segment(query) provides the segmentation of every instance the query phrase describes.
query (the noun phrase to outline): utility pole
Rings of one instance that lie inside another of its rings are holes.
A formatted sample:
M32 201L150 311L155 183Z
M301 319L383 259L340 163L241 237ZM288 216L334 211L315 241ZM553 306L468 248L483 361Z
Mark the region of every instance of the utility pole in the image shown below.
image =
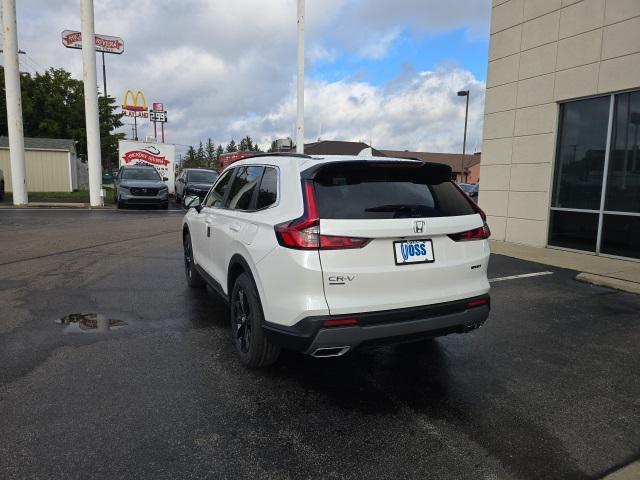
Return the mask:
M297 57L297 111L296 134L296 153L304 153L304 75L305 63L304 40L305 3L305 0L298 0L298 13L297 30L298 34Z
M100 137L98 105L96 63L95 46L94 13L93 0L80 0L81 12L81 19L83 67L84 94L87 140L87 150L89 177L90 203L92 207L103 206L103 201L101 194L101 160Z
M461 165L460 181L463 181L463 174L464 176L465 167L466 143L467 133L468 115L469 105L470 91L468 90L458 91L457 95L466 97L466 104L465 121L464 130L463 149ZM465 177L464 181L466 181Z
M4 63L7 116L10 154L12 192L14 205L28 205L28 197L26 185L26 173L24 143L24 137L21 96L20 74L19 70L16 10L15 0L2 0L3 51Z

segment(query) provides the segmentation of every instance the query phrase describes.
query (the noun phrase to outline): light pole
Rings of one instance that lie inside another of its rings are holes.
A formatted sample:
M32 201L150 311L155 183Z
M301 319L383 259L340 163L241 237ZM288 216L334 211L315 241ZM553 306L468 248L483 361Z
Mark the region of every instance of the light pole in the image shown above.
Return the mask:
M103 206L103 199L101 193L101 182L102 174L98 104L95 45L94 14L93 0L80 0L81 17L84 95L86 132L87 136L87 159L89 178L90 203L91 207Z
M462 181L465 168L464 166L465 162L466 148L466 139L467 135L468 115L469 105L470 91L468 90L462 90L457 92L457 96L466 97L465 125L464 126L463 151L462 156L461 167L460 180Z
M297 54L297 109L296 132L296 153L304 153L304 66L304 44L305 0L298 0L298 12L297 31L298 35Z
M14 205L28 205L28 198L26 180L26 172L24 146L24 138L19 65L18 56L20 52L18 48L16 13L16 0L2 0L2 7L3 50L7 116L7 122L10 150L9 154L10 158L13 199Z

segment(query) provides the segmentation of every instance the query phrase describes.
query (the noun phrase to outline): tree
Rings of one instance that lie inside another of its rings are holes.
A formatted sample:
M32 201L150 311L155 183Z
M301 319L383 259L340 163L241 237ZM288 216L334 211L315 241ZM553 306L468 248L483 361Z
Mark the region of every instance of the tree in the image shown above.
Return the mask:
M100 119L100 130L101 152L102 164L109 169L118 169L118 142L125 139L125 133L111 133L116 129L123 126L122 120L123 114L115 112L119 107L116 103L116 99L110 96L106 97L99 97Z
M196 156L197 162L197 166L200 167L205 167L206 165L206 155L204 150L203 143L204 142L200 141Z
M214 169L219 170L220 166L220 155L224 154L224 149L222 145L221 144L217 146L215 154L215 159L213 167Z
M230 143L226 146L226 152L230 153L233 152L237 152L238 150L236 143L234 139L231 139Z
M253 151L253 142L250 136L245 136L240 142L239 147L239 151Z
M277 152L277 148L276 141L272 141L271 144L271 145L267 151L268 153Z
M70 73L62 69L51 68L41 74L32 75L28 73L21 74L21 81L24 134L29 137L69 138L76 141L76 152L81 155L86 155L86 130L84 110L83 81L72 78ZM124 138L123 134L114 134L113 131L123 125L122 120L123 114L116 112L118 108L113 97L106 98L100 97L99 102L102 164L108 166L108 160L117 158L118 140ZM8 135L6 112L6 95L0 95L0 135ZM4 71L0 66L0 88L4 93Z
M208 138L205 147L205 152L207 167L209 168L213 168L216 161L216 148L215 143L212 142L211 138Z
M190 146L188 149L186 154L182 163L182 168L195 168L197 165L197 153L193 146Z

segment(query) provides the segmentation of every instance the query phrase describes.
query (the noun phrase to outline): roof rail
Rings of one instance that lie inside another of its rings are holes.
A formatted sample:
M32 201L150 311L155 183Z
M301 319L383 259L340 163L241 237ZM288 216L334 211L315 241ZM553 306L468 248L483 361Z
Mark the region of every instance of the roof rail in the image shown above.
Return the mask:
M260 153L246 158L250 158L261 157L278 156L282 156L295 157L302 158L310 159L314 158L308 155L292 152L293 153L285 152L268 152L266 153Z

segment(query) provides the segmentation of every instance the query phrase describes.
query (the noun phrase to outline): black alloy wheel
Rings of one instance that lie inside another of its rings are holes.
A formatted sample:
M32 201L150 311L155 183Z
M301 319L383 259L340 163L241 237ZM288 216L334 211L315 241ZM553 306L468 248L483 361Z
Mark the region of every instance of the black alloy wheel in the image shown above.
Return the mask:
M234 291L234 297L232 305L233 310L232 314L235 321L235 339L238 348L242 353L247 354L249 351L251 339L251 317L252 313L251 308L247 300L247 293L240 287Z
M185 272L187 282L190 287L195 288L202 288L205 284L204 280L196 269L193 257L193 250L190 235L188 232L184 237L183 243Z
M281 348L271 343L265 336L263 328L264 318L258 293L252 278L246 273L241 273L236 280L231 293L230 310L230 319L232 336L236 350L242 363L249 368L259 368L269 366L277 360Z

